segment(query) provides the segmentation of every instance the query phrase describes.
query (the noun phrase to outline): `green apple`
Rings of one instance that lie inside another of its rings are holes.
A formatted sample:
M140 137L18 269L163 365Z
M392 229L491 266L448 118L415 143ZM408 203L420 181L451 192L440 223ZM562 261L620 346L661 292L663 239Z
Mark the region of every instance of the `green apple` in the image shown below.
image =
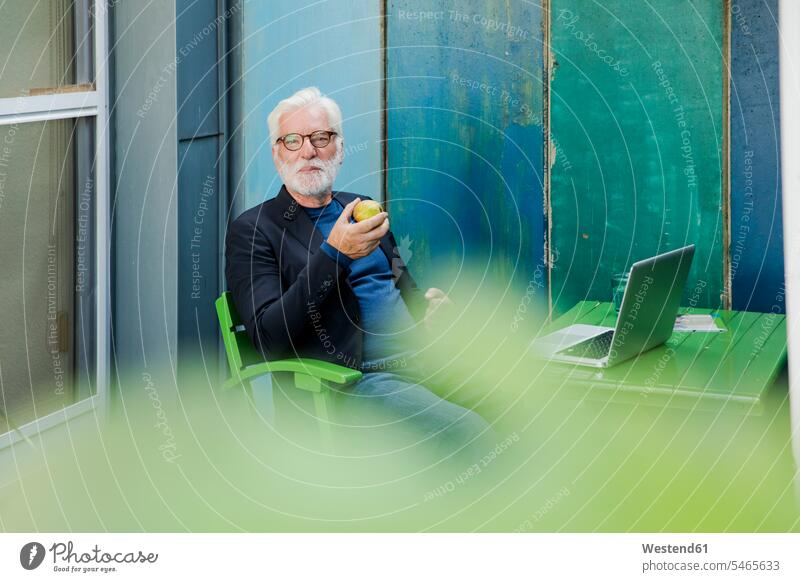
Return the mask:
M353 218L358 222L368 219L382 212L383 210L381 206L377 201L371 200L363 200L357 204L353 211Z

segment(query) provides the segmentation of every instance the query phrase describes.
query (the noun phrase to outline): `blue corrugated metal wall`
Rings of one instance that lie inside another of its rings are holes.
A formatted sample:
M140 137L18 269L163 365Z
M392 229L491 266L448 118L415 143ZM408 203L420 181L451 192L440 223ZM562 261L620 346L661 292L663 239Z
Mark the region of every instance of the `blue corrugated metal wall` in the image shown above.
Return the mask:
M313 85L337 100L343 110L346 158L336 183L336 188L381 197L382 139L381 119L382 87L381 4L379 0L354 2L298 0L251 0L244 5L244 98L245 150L244 171L246 202L235 201L237 208L249 207L274 196L281 185L272 160L266 121L269 113L279 101L299 89Z
M387 138L387 193L395 230L412 269L423 284L441 284L445 267L458 268L463 258L487 263L495 276L531 281L542 271L546 222L543 196L542 7L525 2L436 2L432 0L385 0L386 48L382 51L382 1L347 4L325 1L253 0L244 4L243 118L244 148L242 164L245 199L235 203L239 210L274 196L279 185L267 141L266 116L277 101L303 86L316 85L339 101L344 109L348 156L336 187L380 197L383 137ZM778 164L777 97L777 33L773 15L777 0L745 0L731 4L731 186L729 251L732 279L731 291L734 308L772 310L783 278ZM381 125L383 64L386 68L387 127ZM719 49L707 58L720 59Z
M501 281L523 286L543 273L544 215L543 207L542 12L538 5L525 2L486 2L474 0L456 2L393 0L387 2L388 195L394 230L407 238L403 244L411 270L422 284L446 287L465 260Z

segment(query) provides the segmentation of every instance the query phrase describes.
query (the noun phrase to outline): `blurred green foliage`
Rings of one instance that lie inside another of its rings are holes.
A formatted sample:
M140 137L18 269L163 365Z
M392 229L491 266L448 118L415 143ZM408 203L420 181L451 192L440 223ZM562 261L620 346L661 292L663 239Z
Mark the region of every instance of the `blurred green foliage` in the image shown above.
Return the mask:
M460 274L452 290L453 309L433 332L419 335L419 350L429 373L425 384L455 402L473 407L494 425L498 446L475 463L436 457L423 442L400 438L385 427L336 431L336 451L330 455L315 438L316 421L300 407L290 426L274 416L263 388L256 387L253 402L239 392L223 393L220 378L207 378L199 361L195 378L177 385L169 362L120 375L112 413L105 419L90 413L10 449L11 484L0 490L0 528L5 531L715 531L798 531L798 509L794 499L794 464L791 456L786 377L782 376L770 391L761 416L747 416L724 409L700 410L620 405L563 396L565 383L542 380L542 365L528 353L528 342L540 331L543 319L532 307L543 302L537 290L509 288Z

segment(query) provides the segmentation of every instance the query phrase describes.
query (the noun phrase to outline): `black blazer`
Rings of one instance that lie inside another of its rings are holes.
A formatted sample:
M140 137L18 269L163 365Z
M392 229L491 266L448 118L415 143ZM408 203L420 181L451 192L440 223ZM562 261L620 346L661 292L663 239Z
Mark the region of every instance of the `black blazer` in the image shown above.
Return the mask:
M324 360L356 369L361 367L363 334L359 327L360 318L358 301L347 279L348 269L319 249L324 238L303 209L283 186L276 197L246 211L230 225L226 239L226 279L237 309L255 346L270 360L292 357L308 357ZM414 319L421 322L427 303L401 258L395 238L390 231L380 240L380 248L388 258L394 277L394 281ZM333 192L333 196L344 206L357 197L354 193Z

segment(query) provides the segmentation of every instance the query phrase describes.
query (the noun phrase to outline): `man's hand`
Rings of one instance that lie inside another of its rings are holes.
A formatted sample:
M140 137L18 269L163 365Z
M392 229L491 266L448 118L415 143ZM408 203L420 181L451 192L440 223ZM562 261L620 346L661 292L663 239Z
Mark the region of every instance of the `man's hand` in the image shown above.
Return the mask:
M426 329L430 330L441 321L442 315L449 311L452 307L453 303L441 289L435 288L429 288L425 294L425 298L429 301L424 318L424 322Z
M360 198L356 198L345 206L327 238L327 242L341 253L353 259L361 258L371 253L379 244L381 239L389 230L388 214L384 211L366 220L355 223L350 223L350 219L356 205L360 202Z

